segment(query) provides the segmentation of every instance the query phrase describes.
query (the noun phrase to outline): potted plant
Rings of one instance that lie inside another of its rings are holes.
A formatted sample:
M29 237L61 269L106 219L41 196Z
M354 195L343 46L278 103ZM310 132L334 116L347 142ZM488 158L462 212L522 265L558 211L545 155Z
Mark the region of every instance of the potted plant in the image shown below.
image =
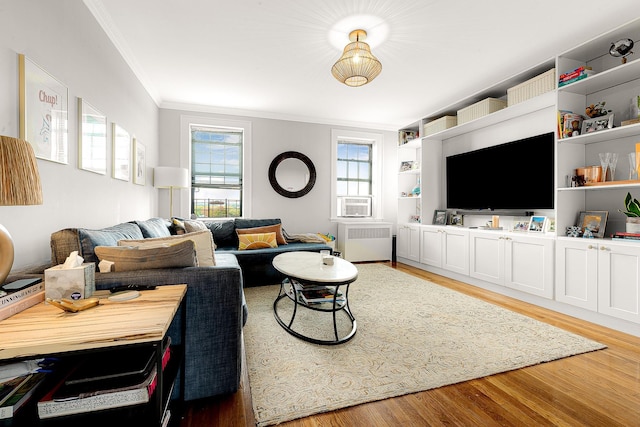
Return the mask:
M627 232L632 232L636 233L640 232L640 202L632 197L630 193L627 193L625 200L625 210L619 210L619 212L623 213L627 216L626 229Z

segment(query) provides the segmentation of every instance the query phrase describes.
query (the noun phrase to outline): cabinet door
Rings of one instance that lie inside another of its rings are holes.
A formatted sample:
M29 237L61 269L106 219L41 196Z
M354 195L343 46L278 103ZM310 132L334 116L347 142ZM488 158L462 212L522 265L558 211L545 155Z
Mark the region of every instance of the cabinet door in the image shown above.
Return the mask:
M556 241L556 285L555 300L594 311L598 310L598 245L591 242L580 240L561 240Z
M469 232L465 229L458 229L454 227L449 227L444 230L444 235L442 251L442 268L462 274L469 275Z
M420 262L429 265L436 267L442 267L442 258L443 260L442 250L444 230L440 227L434 227L424 226L421 231L421 236L420 243L421 247L420 254Z
M514 235L505 238L505 285L518 290L551 299L554 291L554 239Z
M409 227L405 225L398 225L397 231L396 244L396 253L398 258L408 258L409 250L408 251L409 245Z
M629 245L618 245L614 243L604 242L599 245L598 256L598 312L634 322L640 323L640 248Z
M420 258L420 230L419 226L408 226L408 233L409 237L408 242L408 259L419 262Z
M470 276L476 278L499 285L504 285L504 235L495 233L480 233L471 231L469 235L469 242L470 259L469 272Z

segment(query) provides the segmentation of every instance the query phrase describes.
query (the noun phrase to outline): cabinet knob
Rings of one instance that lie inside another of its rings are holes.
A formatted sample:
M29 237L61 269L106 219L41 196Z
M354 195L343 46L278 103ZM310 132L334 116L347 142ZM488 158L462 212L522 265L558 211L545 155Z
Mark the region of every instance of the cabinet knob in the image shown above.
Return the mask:
M596 248L592 245L588 245L588 247L586 248L590 249L594 249Z
M608 250L608 248L604 246L602 246L601 245L600 250L605 251L603 250Z

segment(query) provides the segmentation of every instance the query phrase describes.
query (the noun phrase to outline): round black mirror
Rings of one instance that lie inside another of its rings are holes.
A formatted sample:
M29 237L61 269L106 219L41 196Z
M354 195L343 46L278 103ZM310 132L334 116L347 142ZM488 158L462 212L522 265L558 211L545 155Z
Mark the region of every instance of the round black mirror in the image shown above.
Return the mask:
M301 153L293 151L288 151L282 153L273 159L269 168L269 180L272 187L277 193L285 197L292 198L296 198L304 196L312 189L315 184L316 178L316 170L312 161L305 155Z

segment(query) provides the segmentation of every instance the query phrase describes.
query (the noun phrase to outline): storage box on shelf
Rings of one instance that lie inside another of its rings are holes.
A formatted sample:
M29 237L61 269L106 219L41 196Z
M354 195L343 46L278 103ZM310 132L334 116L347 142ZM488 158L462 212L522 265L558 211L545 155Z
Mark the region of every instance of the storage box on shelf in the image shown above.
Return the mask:
M507 89L507 106L511 106L555 89L555 85L556 77L555 68L548 70L548 71L526 81L517 85Z
M460 124L466 123L503 109L507 107L507 101L494 98L488 98L461 109L457 111L457 123Z
M424 124L424 136L431 135L455 126L457 125L457 117L453 116L444 116Z

